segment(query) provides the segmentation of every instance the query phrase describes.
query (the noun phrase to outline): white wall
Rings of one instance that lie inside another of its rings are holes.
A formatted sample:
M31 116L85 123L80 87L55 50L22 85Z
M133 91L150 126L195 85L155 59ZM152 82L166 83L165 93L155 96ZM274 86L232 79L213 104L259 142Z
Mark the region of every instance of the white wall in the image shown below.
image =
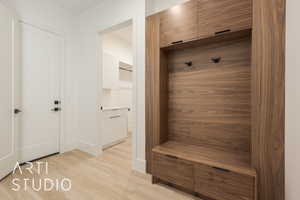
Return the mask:
M163 10L177 5L185 2L189 0L146 0L146 12L147 16L154 14Z
M298 200L300 195L300 189L299 191L300 181L300 156L298 155L300 146L300 128L299 124L300 120L299 116L300 110L300 83L299 79L300 71L300 36L299 38L300 28L299 23L300 15L299 10L300 6L300 2L295 0L287 1L286 34L286 101L286 133L285 144L286 178L285 176L286 182L286 200Z
M74 148L76 143L76 139L73 128L75 114L74 116L75 108L74 110L75 98L75 89L72 77L73 77L72 69L75 63L75 59L73 59L73 55L75 55L76 36L74 31L76 26L73 16L69 13L59 7L51 1L42 0L0 0L3 4L15 11L21 20L31 24L58 34L62 36L65 40L65 81L64 86L65 90L64 113L65 113L64 120L64 131L65 135L63 143L64 149L63 147L62 152L70 150Z
M135 37L133 41L134 53L135 57L134 62L134 66L136 66L137 75L134 75L137 83L134 89L137 99L134 103L137 108L136 113L138 121L136 130L138 131L132 135L136 142L133 142L135 153L133 160L134 168L141 171L145 171L145 83L145 0L106 0L100 5L88 10L82 14L79 19L80 26L81 42L80 50L81 64L77 69L78 77L78 113L78 129L79 145L80 149L87 151L91 153L98 154L98 148L101 138L100 139L101 122L99 119L100 111L98 99L100 87L102 83L99 65L101 61L99 57L98 37L98 33L110 27L124 22L133 18L133 33Z

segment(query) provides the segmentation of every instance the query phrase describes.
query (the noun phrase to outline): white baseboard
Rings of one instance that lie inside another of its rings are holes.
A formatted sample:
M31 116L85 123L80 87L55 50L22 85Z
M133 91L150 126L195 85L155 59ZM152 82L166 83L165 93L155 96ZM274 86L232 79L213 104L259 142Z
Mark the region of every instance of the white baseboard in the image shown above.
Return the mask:
M1 158L0 173L0 181L10 173L14 170L13 169L16 165L15 161L17 156L18 155L13 155L15 156L9 156L2 159Z
M82 151L90 154L94 156L99 156L101 151L101 149L99 149L99 145L95 145L86 143L81 141L79 141L77 147L78 149Z
M125 141L127 139L125 138L121 139L116 141L102 146L101 148L104 150L108 148L112 147L121 143Z
M73 141L68 144L62 144L60 148L60 153L64 153L72 151L76 149L78 145L77 146L78 142L77 141Z
M29 161L44 157L45 156L50 155L55 153L59 153L60 151L59 147L56 145L54 141L51 142L34 145L24 148L18 150L19 159L20 163L28 162Z
M146 173L146 161L144 160L139 159L135 159L133 165L134 170L135 170L142 173Z

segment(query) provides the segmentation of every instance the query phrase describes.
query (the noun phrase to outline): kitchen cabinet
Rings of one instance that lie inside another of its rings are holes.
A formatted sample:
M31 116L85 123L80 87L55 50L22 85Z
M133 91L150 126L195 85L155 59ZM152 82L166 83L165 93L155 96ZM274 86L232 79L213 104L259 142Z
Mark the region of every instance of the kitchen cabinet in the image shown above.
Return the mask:
M121 142L125 140L127 138L128 134L128 108L117 108L113 109L104 109L103 112L103 122L102 143L102 148L104 149Z
M119 86L119 59L110 54L106 52L104 52L103 55L102 75L103 79L102 84L103 89L117 89Z

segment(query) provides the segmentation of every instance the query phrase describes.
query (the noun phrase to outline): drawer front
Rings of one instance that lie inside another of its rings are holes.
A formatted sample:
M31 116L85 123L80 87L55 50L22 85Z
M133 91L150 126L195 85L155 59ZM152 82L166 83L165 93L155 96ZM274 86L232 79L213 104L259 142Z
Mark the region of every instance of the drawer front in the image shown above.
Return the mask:
M119 116L126 116L126 115L128 112L128 110L124 109L117 109L113 110L107 110L103 112L103 117L105 118L109 118L113 117L117 118Z
M211 198L219 200L255 200L255 178L253 177L219 169L203 165L197 165L195 168L195 175L196 179L195 182L195 186L196 192Z
M252 0L198 0L198 19L199 37L203 38L214 35L219 32L223 33L222 32L227 30L236 31L241 30L248 29L252 27Z
M110 111L104 112L103 117L102 144L105 147L109 146L114 143L124 139L127 137L128 133L128 124L126 115L120 111L115 110L117 111Z
M180 159L169 157L168 156L156 153L153 153L153 165L152 172L153 176L157 177L163 180L176 185L190 190L194 190L194 164Z
M192 0L185 3L169 9L165 11L160 14L160 46L162 47L167 46L175 42L182 41L182 42L190 40L197 38L198 34L197 8L197 0Z

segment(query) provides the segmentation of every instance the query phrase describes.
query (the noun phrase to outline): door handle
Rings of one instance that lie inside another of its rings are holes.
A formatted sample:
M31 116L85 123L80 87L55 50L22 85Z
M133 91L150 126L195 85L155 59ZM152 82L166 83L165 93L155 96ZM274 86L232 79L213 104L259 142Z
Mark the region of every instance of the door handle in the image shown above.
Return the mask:
M14 109L14 114L18 114L22 112L20 109Z
M52 110L50 111L57 112L61 111L61 108L56 107L52 109L50 109Z
M117 115L115 116L111 116L110 119L119 118L121 117L121 115Z
M57 105L61 104L61 101L57 100L56 101L55 99L54 104Z

